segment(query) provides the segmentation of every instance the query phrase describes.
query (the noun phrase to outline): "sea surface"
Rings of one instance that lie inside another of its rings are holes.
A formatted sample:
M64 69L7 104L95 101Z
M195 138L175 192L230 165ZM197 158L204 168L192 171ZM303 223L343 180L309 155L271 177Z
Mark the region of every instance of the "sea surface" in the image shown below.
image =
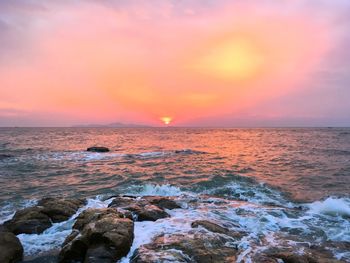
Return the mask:
M258 128L252 129L170 128L0 128L0 156L6 154L10 157L0 159L0 223L11 218L15 210L35 204L38 199L49 196L80 197L88 198L87 207L106 207L109 201L107 197L119 194L176 196L184 198L197 198L201 202L203 195L235 202L237 206L227 207L203 204L195 208L184 207L172 213L172 218L150 222L140 222L135 225L136 236L132 251L161 232L181 233L194 218L211 219L223 225L236 225L253 234L241 245L245 248L239 258L243 262L249 262L250 255L261 246L278 246L282 235L284 242L293 235L293 242L307 242L321 244L328 242L350 242L350 128ZM36 255L58 247L69 233L74 218L55 225L40 235L18 235L25 248L25 256ZM85 150L91 146L106 146L112 150L107 153L92 153ZM331 250L337 257L350 262L350 252L337 249ZM128 262L129 256L121 261Z

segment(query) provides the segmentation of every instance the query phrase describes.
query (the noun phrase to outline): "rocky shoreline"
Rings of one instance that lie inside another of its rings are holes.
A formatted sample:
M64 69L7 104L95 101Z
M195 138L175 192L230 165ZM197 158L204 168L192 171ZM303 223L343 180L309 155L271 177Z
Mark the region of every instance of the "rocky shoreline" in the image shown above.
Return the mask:
M113 196L107 208L91 208L83 210L86 201L82 199L45 198L41 200L34 206L17 211L11 220L6 221L0 228L0 263L25 262L52 262L67 263L74 262L97 263L116 262L131 253L130 262L135 263L168 262L247 262L241 259L242 252L238 244L242 243L249 234L241 229L228 227L208 219L196 219L191 222L189 231L170 234L165 233L155 236L149 243L140 245L136 250L131 251L135 235L134 227L136 222L161 220L172 217L170 211L182 208L196 202L196 200L188 199L185 204L178 197L148 196L141 197L125 196ZM345 262L335 259L329 250L315 244L298 244L293 247L288 246L262 249L256 252L251 259L252 262L273 263L332 263ZM53 251L51 255L42 255L29 259L23 258L23 246L16 235L23 234L39 234L51 227L53 223L61 222L70 219L73 215L77 215L70 234L66 238L59 251ZM228 202L228 200L216 200L207 202ZM333 245L350 247L347 243ZM201 196L203 200L209 200L211 197Z

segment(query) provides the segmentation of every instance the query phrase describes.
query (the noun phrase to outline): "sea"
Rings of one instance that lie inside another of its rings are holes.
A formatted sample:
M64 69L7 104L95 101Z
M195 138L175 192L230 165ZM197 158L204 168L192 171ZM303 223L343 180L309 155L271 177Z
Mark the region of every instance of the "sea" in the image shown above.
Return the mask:
M199 205L194 207L182 202L182 208L171 211L171 217L153 222L136 222L135 227L135 238L130 254L120 262L129 262L130 256L140 245L151 242L152 238L162 233L176 233L184 231L194 219L212 220L221 225L230 226L242 229L249 234L240 244L239 262L248 262L255 252L270 246L278 247L301 242L325 246L330 243L350 243L350 128L186 128L166 127L162 128L0 128L0 223L10 219L16 210L33 205L41 198L50 196L87 198L87 205L80 210L92 207L107 207L111 196L122 194L141 196L150 195L173 196L183 200L197 199ZM18 234L24 248L25 257L31 257L59 248L71 229L75 216L67 221L56 224L39 235ZM350 263L350 252L333 245L329 249L338 258ZM96 153L85 151L89 146L104 146L110 148L110 153ZM230 206L217 202L207 203L210 198L232 202Z

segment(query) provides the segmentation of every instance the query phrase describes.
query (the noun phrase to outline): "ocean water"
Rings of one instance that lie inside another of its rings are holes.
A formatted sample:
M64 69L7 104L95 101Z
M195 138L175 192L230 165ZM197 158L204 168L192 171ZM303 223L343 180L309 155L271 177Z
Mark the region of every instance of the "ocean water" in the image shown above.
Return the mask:
M220 129L184 128L0 128L0 154L6 154L12 157L0 159L0 223L11 218L16 209L32 205L40 198L48 196L85 197L89 202L83 209L90 207L106 207L110 201L107 197L118 194L153 195L175 196L183 207L170 212L172 217L154 222L139 222L135 224L136 237L130 255L121 261L128 262L131 254L139 246L148 242L159 233L176 233L189 230L191 221L198 219L209 219L223 225L242 229L250 234L238 246L241 252L239 260L245 263L257 251L269 246L290 245L300 242L323 245L332 242L350 242L350 129L340 128ZM19 235L25 249L25 256L36 255L59 247L70 231L74 220L74 215L69 221L55 224L41 235ZM85 148L96 145L110 147L111 153L88 153ZM337 257L350 262L350 253L333 246L329 248ZM188 200L197 200L197 205L189 206Z

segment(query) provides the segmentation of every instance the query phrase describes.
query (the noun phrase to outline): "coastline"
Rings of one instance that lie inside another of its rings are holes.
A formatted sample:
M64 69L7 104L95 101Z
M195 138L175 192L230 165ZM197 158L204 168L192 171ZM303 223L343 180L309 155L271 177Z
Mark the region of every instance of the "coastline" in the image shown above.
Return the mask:
M100 262L103 257L103 262L140 263L149 263L158 261L181 262L279 262L308 262L312 258L316 262L347 262L346 250L350 248L350 242L320 242L316 239L312 243L305 241L301 233L295 228L288 231L269 231L269 233L255 229L258 225L250 229L246 227L254 221L258 222L262 219L252 215L252 211L263 210L268 214L280 213L288 215L306 216L310 211L306 206L278 206L260 205L242 201L230 200L208 195L194 195L183 194L175 196L151 196L121 195L107 199L89 200L53 198L46 198L39 201L37 205L17 212L12 220L5 222L2 231L15 232L24 247L24 262L32 263L43 262ZM245 222L239 220L235 223L223 222L213 214L208 214L208 208L227 213L234 210ZM53 240L47 240L48 244L42 241L52 230L61 231L54 247L50 249ZM42 220L42 216L38 212L50 216L51 225ZM35 247L35 238L41 244ZM122 248L123 253L119 254L118 245ZM117 233L117 237L113 237L113 233ZM111 241L114 248L110 249ZM17 254L15 258L23 256ZM0 254L6 253L3 249ZM264 224L264 219L259 225ZM265 232L266 236L260 236Z

